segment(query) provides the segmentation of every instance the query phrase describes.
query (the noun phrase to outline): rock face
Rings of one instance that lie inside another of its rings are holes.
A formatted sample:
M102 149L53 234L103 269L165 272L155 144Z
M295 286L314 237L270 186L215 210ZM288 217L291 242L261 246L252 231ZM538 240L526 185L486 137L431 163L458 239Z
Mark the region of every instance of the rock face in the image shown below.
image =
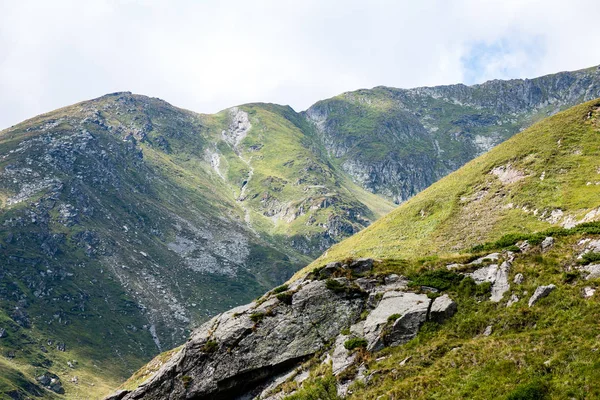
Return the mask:
M431 306L429 314L432 321L437 322L442 322L451 317L457 312L458 308L457 304L446 294L439 297L435 298Z
M108 398L113 400L202 398L209 399L252 398L263 393L297 368L300 363L321 350L333 348L331 356L334 374L339 374L353 364L356 358L347 345L349 338L365 339L368 350L376 350L388 346L401 344L415 337L421 326L428 318L440 322L452 316L457 306L448 296L441 296L433 302L426 295L398 290L399 276L390 277L386 286L385 281L373 279L372 287L366 291L357 286L358 281L364 283L368 278L355 278L368 272L373 264L373 260L358 260L354 263L329 265L290 286L286 292L270 292L256 302L233 309L214 318L195 331L188 342L152 377L134 391L121 391ZM353 279L322 277L325 270L328 276L351 273ZM367 303L372 294L381 299L371 309ZM368 315L363 322L360 315L366 311ZM349 333L340 334L350 326ZM430 306L436 313L430 313Z
M466 274L474 279L476 283L490 282L492 284L490 301L498 302L502 299L504 294L509 290L510 286L508 280L508 276L512 263L512 255L509 251L507 254L507 260L503 261L500 265L496 264L491 264L478 269L472 273ZM485 260L499 260L499 253L494 253L474 261L470 265L479 265Z
M382 87L346 93L331 99L320 101L306 111L305 116L314 124L327 151L358 184L373 192L385 195L400 203L425 188L438 179L529 125L533 116L545 117L582 101L600 97L600 72L596 67L587 70L560 73L530 80L492 81L473 86L455 85L409 89ZM522 178L521 174L505 167L499 174L511 181Z
M541 299L549 295L556 287L554 284L549 284L551 285L537 287L534 293L531 297L528 302L529 307L531 307Z
M426 295L420 294L391 291L385 293L377 306L369 315L365 321L364 326L364 336L368 343L367 349L371 351L381 349L388 343L402 343L408 341L414 337L422 324L426 321L429 308L431 301ZM381 337L381 333L383 329L389 322L393 322L392 331L385 337ZM389 321L389 317L396 315L393 321Z

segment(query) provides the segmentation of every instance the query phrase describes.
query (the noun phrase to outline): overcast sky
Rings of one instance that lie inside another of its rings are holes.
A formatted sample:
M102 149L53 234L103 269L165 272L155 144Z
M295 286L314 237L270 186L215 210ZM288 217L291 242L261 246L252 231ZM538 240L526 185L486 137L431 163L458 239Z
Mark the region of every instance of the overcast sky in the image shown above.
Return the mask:
M441 1L325 0L207 0L203 1L51 0L0 0L0 129L52 109L117 91L130 91L164 99L175 105L196 111L210 113L238 104L257 101L287 104L302 111L316 101L345 91L382 85L406 88L463 82L470 84L496 78L532 77L564 70L574 70L600 64L599 11L597 0L543 1L511 0L491 1L475 0Z

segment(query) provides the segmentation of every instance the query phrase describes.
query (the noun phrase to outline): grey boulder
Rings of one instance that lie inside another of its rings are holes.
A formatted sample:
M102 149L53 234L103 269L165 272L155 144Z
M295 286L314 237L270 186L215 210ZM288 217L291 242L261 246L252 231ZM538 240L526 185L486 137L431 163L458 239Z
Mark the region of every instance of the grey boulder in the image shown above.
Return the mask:
M448 295L444 294L445 295L435 298L432 303L431 308L429 314L429 320L440 323L451 317L456 313L458 308L457 305Z
M549 284L551 285L537 287L534 293L529 300L528 304L530 308L531 307L541 299L549 295L556 287L554 284Z

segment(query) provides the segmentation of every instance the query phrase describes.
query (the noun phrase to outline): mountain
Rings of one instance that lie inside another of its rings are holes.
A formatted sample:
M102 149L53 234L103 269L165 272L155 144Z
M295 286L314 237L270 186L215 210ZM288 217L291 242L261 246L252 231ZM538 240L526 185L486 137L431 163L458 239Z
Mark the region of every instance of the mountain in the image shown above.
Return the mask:
M392 210L395 206L442 176L544 116L600 94L600 73L597 67L529 80L495 81L469 87L461 85L406 90L385 88L358 91L322 101L300 114L287 106L259 103L236 106L211 116L180 109L160 100L122 91L44 114L0 132L0 369L0 392L13 397L55 396L64 389L67 397L101 397L153 356L183 343L193 329L220 312L245 303L286 280L333 245L357 233ZM47 383L60 378L60 383L49 393ZM360 242L352 252L359 253L365 248Z
M218 312L245 302L289 278L292 273L334 242L358 231L390 209L391 205L354 185L330 165L310 142L311 127L288 107L260 104L230 109L216 115L201 115L175 108L162 100L119 92L43 115L1 132L0 197L2 204L0 239L0 286L2 327L7 337L0 340L3 352L25 375L39 376L43 367L78 375L78 380L99 385L101 379L117 382L159 351L184 342L192 327ZM65 367L77 359L77 372ZM100 377L93 373L97 367L107 372ZM80 390L65 380L71 392Z
M317 126L323 144L334 163L351 176L353 180L368 190L401 203L451 172L537 121L571 106L600 97L600 66L573 72L563 72L534 79L496 80L473 86L457 85L403 89L383 87L346 93L336 97L318 102L305 112L306 117Z
M434 184L365 230L328 250L315 264L344 258L367 256L380 258L395 257L409 258L454 254L470 246L498 240L506 234L525 234L557 227L570 228L600 218L600 148L597 119L598 101L593 101L576 107L540 122L496 147L491 151L467 164L459 170Z
M159 399L170 398L302 400L311 399L439 398L508 399L593 398L600 396L596 383L599 363L597 327L600 277L600 149L600 98L570 109L538 123L436 183L360 233L345 240L286 285L275 288L252 303L221 313L195 331L185 345L161 356L135 374L110 400ZM355 254L380 258L356 258Z

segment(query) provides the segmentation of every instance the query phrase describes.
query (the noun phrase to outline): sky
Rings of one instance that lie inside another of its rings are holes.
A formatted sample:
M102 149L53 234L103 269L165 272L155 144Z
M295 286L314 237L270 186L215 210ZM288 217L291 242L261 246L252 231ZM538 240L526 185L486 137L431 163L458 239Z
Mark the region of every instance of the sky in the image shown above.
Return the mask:
M57 108L117 91L129 91L163 99L177 106L204 113L212 113L232 106L250 102L270 102L289 105L300 112L317 101L348 91L381 85L405 88L460 83L473 84L491 79L530 78L559 71L580 69L600 64L597 0L543 1L517 0L399 0L395 1L373 0L163 0L73 0L0 0L0 130L23 120Z

